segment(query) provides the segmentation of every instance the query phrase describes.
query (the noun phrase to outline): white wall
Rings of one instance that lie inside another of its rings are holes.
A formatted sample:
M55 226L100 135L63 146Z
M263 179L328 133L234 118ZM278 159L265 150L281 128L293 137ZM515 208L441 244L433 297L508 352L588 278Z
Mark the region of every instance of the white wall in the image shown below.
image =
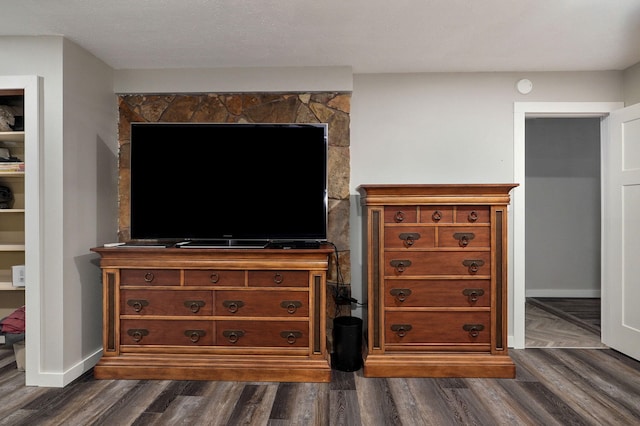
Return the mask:
M114 87L115 93L195 93L218 92L222 93L245 92L291 92L352 91L352 73L350 67L336 67L290 68L220 69L174 69L152 70L116 70Z
M44 243L40 268L41 285L27 287L27 366L26 381L28 385L64 386L92 366L101 350L101 316L102 304L98 269L89 263L89 248L105 241L115 239L117 230L114 224L117 217L113 212L97 213L99 200L116 192L113 179L99 177L98 172L103 170L97 159L98 151L105 151L98 140L116 150L116 109L111 69L82 49L61 37L0 37L0 51L4 59L0 63L0 75L33 75L41 77L41 116L40 189L40 241ZM108 204L114 212L118 207L115 197ZM117 174L117 167L112 164L108 170Z
M629 106L635 104L640 103L640 63L638 63L624 71L623 76L624 90L625 99L624 97L625 106Z
M79 46L65 39L64 43L63 100L63 135L64 141L61 153L57 154L63 165L63 173L56 178L62 178L62 193L51 195L62 200L62 217L55 218L61 222L61 239L48 242L47 252L55 253L51 261L62 265L62 275L63 297L61 301L64 348L62 367L66 384L95 364L102 353L102 287L97 255L89 252L89 248L117 240L118 200L117 196L118 174L117 113L116 96L113 92L113 72L111 68ZM54 335L50 337L52 346L59 337Z
M622 72L605 72L529 73L495 73L354 75L351 116L351 187L352 199L351 230L352 282L354 296L362 301L361 246L361 218L355 188L363 183L469 183L512 182L514 173L513 147L514 139L514 102L558 102L621 101L623 97ZM520 95L515 88L516 81L526 77L534 83L533 91L527 95ZM512 279L510 279L510 301L513 295ZM511 235L509 241L511 254L514 246ZM513 313L510 308L510 326Z

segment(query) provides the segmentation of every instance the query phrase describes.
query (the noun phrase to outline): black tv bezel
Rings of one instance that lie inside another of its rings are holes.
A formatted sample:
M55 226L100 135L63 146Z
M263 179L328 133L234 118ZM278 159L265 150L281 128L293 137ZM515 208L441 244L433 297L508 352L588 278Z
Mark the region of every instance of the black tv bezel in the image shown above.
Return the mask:
M131 127L130 152L131 166L135 167L135 148L136 140L134 128L141 126L190 128L188 127L218 127L233 128L240 127L285 129L290 128L321 128L323 132L323 148L324 152L323 163L324 169L322 207L323 225L317 229L323 228L321 232L307 232L296 235L266 231L261 234L244 235L240 234L232 235L173 235L156 232L152 234L146 233L138 233L134 226L135 191L133 187L135 172L131 169L129 186L130 222L130 230L131 242L148 243L154 242L176 244L182 247L188 247L190 243L200 246L234 246L252 248L271 245L282 247L294 247L309 242L325 243L328 239L328 147L328 123L229 123L207 122L132 122Z

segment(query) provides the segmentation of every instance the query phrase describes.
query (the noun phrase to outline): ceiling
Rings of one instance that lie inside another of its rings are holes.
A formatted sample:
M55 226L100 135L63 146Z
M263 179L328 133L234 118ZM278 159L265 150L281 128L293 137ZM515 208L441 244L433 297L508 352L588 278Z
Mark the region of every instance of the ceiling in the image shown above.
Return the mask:
M640 0L270 0L1 0L0 5L0 36L61 35L83 47L115 69L180 68L348 66L356 73L539 71L621 70L640 62Z

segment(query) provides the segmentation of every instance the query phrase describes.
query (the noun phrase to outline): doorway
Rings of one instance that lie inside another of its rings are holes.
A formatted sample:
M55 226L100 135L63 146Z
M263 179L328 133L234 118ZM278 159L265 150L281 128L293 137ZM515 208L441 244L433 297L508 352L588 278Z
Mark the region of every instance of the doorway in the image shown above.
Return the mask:
M509 267L513 274L510 288L511 294L510 316L511 326L509 336L509 346L518 349L525 349L525 303L526 299L525 252L525 200L526 188L525 163L525 118L562 117L568 118L577 117L596 117L601 118L607 116L610 112L623 107L623 103L619 102L514 102L514 182L521 184L512 192L511 215L511 246L513 251L510 257ZM606 151L606 146L602 145L604 156Z
M525 119L525 183L527 187L525 258L525 321L526 347L606 347L600 343L600 305L601 249L600 232L601 226L600 117L575 118L557 117L542 117Z

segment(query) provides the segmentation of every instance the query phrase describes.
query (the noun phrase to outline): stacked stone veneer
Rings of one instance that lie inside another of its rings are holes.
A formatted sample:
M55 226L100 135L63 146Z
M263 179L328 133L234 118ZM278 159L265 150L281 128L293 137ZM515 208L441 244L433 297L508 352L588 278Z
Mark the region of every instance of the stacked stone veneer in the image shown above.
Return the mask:
M328 189L329 200L328 239L338 248L341 277L346 283L350 283L349 204L350 150L350 93L326 93L308 93L168 94L150 95L126 94L118 96L119 116L119 240L127 242L130 238L130 202L129 183L130 123L135 122L193 122L272 123L328 123L329 138ZM332 258L332 264L329 271L329 281L337 282L336 258ZM180 142L176 140L176 152L180 151ZM182 152L179 154L188 157L189 153Z

